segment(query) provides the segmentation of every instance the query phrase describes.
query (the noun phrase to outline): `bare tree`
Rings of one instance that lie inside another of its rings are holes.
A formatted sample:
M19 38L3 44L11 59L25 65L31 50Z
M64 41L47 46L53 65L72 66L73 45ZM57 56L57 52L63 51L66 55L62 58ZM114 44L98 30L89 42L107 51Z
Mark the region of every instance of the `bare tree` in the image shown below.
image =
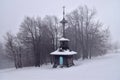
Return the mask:
M51 30L52 28L53 30L53 23L50 22L50 24L48 23L50 20L49 21L43 20L42 22L41 18L37 17L38 18L34 18L26 17L24 21L23 21L21 25L19 34L21 42L22 42L25 47L26 45L26 48L30 48L32 53L33 53L34 57L33 57L35 62L34 63L35 66L39 66L50 61L50 57L49 53L53 51L54 49L53 39L55 39L53 32L55 31Z
M58 47L57 43L58 45L58 41L59 27L59 21L57 17L55 16L46 16L44 19L44 21L48 28L50 32L52 39L53 47L55 51Z
M39 61L40 57L40 52L38 52L38 45L40 44L40 40L41 34L40 36L41 32L38 31L41 31L37 29L39 28L40 30L40 25L39 23L39 27L38 27L36 22L34 18L32 18L26 17L24 21L22 23L20 27L20 30L19 35L21 35L21 38L20 38L23 43L26 47L30 47L32 49L34 57L35 63L34 65L36 66L40 66L40 59ZM32 46L29 46L30 45Z
M21 68L22 67L22 63L21 58L22 48L18 40L17 41L17 37L13 36L12 34L8 32L9 33L7 33L5 38L6 42L5 47L6 45L6 51L8 52L8 56L9 55L13 58L14 62L16 68Z
M95 9L88 9L88 7L86 6L82 7L81 5L80 7L69 14L67 15L68 23L68 30L67 28L68 33L67 34L71 41L71 46L73 46L72 49L76 49L74 50L78 52L77 58L82 57L83 59L90 58L91 58L91 56L104 54L105 53L107 49L106 48L109 35L109 31L110 30L101 28L104 27L99 21L95 20L95 13L96 13ZM71 31L72 33L69 32Z

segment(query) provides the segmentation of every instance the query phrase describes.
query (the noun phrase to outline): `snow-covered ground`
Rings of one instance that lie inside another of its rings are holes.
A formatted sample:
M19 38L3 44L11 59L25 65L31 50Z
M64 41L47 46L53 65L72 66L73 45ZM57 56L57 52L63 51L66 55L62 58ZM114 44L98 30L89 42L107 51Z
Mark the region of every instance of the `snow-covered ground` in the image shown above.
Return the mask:
M34 67L30 67L19 69L17 69L17 70L13 68L9 69L0 70L0 80L120 80L120 54L118 53L114 54L107 54L107 55L95 58L94 58L90 60L80 61L82 60L76 61L75 62L76 65L72 67L68 68L57 68L53 69L52 66L53 65L49 65L45 66L45 65L39 68Z

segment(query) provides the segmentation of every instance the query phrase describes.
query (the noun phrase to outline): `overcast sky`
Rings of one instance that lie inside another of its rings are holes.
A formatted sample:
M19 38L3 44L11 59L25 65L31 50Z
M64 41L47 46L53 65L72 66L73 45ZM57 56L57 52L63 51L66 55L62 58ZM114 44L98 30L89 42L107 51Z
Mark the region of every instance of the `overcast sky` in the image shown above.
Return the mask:
M62 6L65 5L66 7L66 13L68 13L80 6L82 5L86 5L90 8L96 8L97 12L97 13L96 17L107 26L111 27L110 28L111 34L112 37L111 37L113 41L120 41L120 0L0 0L0 40L3 41L3 37L7 31L10 31L15 34L16 33L18 32L19 28L19 27L25 16L35 17L37 16L44 17L46 15L55 15L59 17L60 18L62 18Z

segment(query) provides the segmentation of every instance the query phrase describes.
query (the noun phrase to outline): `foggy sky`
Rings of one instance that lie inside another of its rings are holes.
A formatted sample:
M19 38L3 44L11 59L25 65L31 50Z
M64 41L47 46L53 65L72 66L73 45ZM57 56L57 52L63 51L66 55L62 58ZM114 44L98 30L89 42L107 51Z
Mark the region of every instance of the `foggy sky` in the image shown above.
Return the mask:
M94 8L98 11L97 12L96 18L98 19L102 22L107 26L109 26L111 33L112 42L113 41L120 41L120 0L0 0L0 41L2 41L4 40L3 37L7 31L11 31L14 34L18 33L19 27L25 16L35 17L39 16L43 18L46 15L55 15L59 17L60 18L62 18L62 6L65 5L66 7L66 13L68 13L82 5L86 5L90 8Z

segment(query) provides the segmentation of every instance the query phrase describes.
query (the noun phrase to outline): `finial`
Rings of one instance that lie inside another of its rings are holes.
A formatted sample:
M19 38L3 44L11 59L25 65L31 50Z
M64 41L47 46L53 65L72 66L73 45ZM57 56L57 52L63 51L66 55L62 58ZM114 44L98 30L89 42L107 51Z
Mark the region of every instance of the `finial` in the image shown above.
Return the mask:
M65 6L63 6L63 17L62 21L59 22L62 23L63 27L63 37L65 37L65 25L67 22L67 20L65 20Z
M63 19L65 16L65 6L63 6Z

